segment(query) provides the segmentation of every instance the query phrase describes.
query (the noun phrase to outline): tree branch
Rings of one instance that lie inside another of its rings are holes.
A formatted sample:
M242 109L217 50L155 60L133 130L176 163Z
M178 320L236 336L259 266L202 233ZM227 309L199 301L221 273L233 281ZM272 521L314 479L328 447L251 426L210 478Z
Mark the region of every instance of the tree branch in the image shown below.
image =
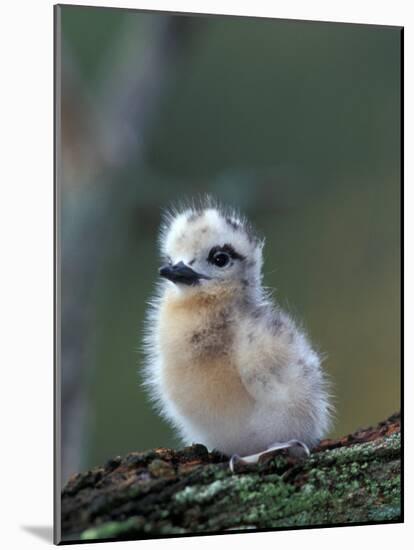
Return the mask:
M161 449L133 453L111 459L105 466L73 476L62 492L62 529L63 541L77 540L146 538L193 533L202 533L340 524L402 521L401 510L400 449L400 414L395 414L375 427L362 430L338 440L324 440L307 460L298 460L283 454L270 453L262 458L258 466L242 466L240 471L233 475L229 470L227 457L215 451L209 453L203 445L194 445L181 450Z

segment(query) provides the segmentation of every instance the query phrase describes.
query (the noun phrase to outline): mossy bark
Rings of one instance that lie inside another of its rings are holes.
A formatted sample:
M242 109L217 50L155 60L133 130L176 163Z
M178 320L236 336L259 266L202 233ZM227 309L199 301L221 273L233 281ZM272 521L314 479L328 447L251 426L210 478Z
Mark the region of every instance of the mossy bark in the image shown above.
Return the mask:
M241 466L235 474L230 473L227 458L216 452L209 452L203 445L195 445L181 450L161 449L133 453L112 459L104 466L72 477L62 492L62 541L84 540L145 538L194 533L201 534L230 531L272 529L302 526L402 521L401 502L401 477L400 416L396 414L375 427L362 430L338 440L326 440L306 459L299 460L282 453L264 455L257 466Z

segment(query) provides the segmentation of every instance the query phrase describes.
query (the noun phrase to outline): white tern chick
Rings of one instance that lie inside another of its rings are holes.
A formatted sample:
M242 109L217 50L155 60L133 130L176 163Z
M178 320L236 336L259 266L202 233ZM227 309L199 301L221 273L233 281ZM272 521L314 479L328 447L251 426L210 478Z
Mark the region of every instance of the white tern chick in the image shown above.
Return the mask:
M275 449L300 446L307 452L329 429L331 408L326 381L318 355L312 348L306 336L288 315L272 302L262 286L262 256L263 242L256 236L248 222L233 211L209 203L204 207L193 207L169 214L160 234L161 253L166 263L160 270L161 280L156 298L152 301L147 321L145 382L162 415L173 424L185 442L198 442L232 456L231 469L236 457L254 463L262 453Z

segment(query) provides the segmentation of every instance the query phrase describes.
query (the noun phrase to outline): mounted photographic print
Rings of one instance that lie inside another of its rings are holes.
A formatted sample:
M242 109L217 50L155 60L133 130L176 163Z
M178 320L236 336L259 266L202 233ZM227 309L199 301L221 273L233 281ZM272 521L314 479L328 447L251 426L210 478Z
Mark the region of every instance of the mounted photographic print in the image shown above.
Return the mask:
M400 423L402 367L401 357L402 69L403 29L399 27L160 12L61 5L55 9L55 543L92 542L403 522Z

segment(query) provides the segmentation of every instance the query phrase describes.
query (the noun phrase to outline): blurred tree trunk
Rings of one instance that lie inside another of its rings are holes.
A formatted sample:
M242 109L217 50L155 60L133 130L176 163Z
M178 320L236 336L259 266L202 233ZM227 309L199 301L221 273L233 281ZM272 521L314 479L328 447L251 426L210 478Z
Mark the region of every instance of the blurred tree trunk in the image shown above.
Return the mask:
M59 334L61 369L60 419L61 481L65 481L69 475L81 467L82 453L87 445L87 425L93 421L93 412L88 407L88 384L93 382L93 346L94 300L104 264L110 251L111 237L116 207L124 207L131 194L125 187L119 188L117 170L129 163L144 159L146 142L149 138L161 100L169 84L170 72L183 53L183 46L190 37L186 18L163 17L153 21L146 34L145 60L137 55L138 43L143 38L129 21L123 30L117 54L107 60L106 73L108 81L99 87L107 93L90 97L79 75L77 64L68 44L62 42L58 48L61 53L61 97L57 96L57 150L58 220L60 271L58 275L58 301L61 313Z
M112 459L104 466L72 477L62 492L62 540L126 539L156 537L164 535L257 529L275 529L283 527L380 522L401 522L401 478L400 415L396 414L375 427L361 430L339 440L325 440L312 453L310 458L301 461L280 453L270 453L262 458L258 466L241 466L234 476L229 470L227 458L216 452L209 453L203 445L196 445L177 451L162 449L134 453Z

